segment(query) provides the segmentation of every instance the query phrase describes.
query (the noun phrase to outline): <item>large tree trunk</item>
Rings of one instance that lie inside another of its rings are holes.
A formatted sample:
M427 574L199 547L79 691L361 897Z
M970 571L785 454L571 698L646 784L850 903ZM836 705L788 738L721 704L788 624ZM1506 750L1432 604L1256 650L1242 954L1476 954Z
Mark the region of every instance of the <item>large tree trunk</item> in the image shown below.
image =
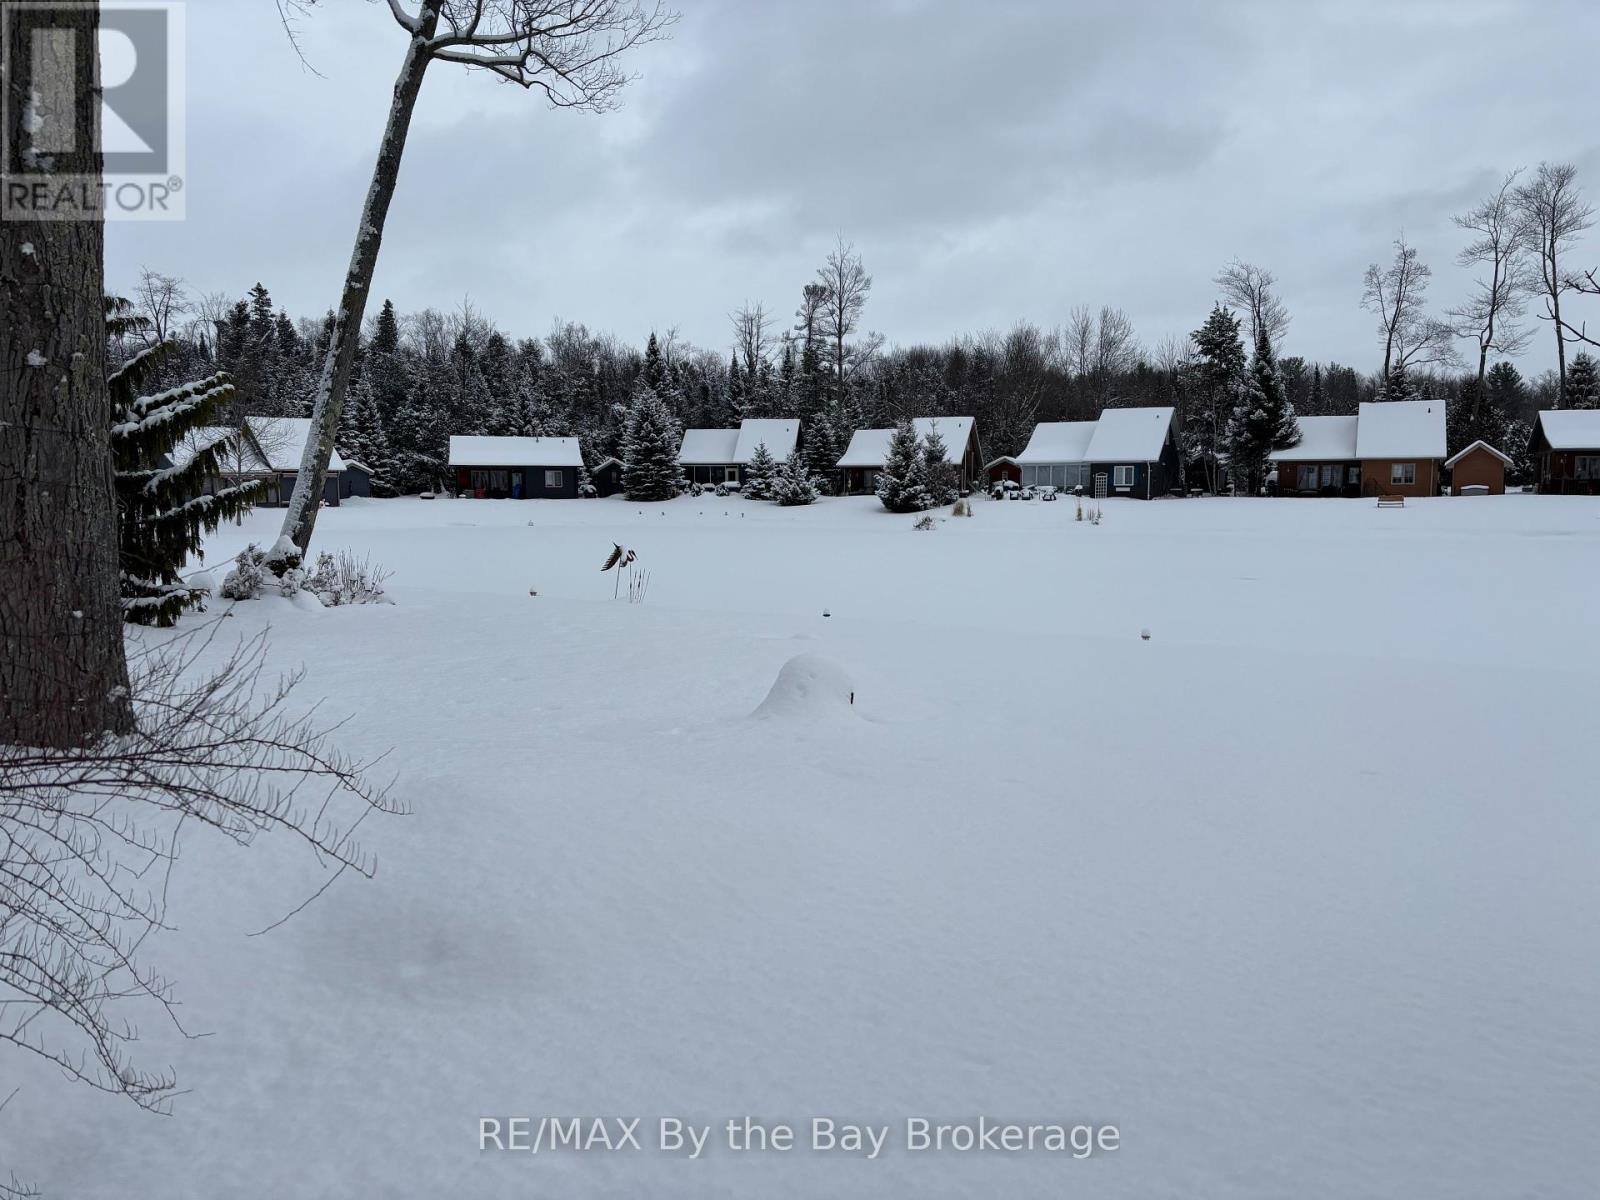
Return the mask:
M312 538L331 453L334 448L349 382L359 345L361 327L382 240L383 231L397 181L412 115L431 55L425 44L435 34L442 0L427 0L420 14L420 27L409 43L394 89L394 97L358 228L355 247L342 292L311 413L312 428L289 503L279 541L268 558L283 563L294 549L302 559Z
M0 743L63 747L91 742L108 732L127 732L133 724L119 595L116 508L109 434L110 404L105 378L103 226L97 219L38 219L13 210L0 223L0 639ZM30 81L20 69L7 73L4 111L9 145L30 145L27 95L88 97L75 106L70 150L55 145L49 167L54 180L75 176L97 186L102 172L98 135L98 54L71 52L95 44L99 9L90 5L61 11L55 24L73 39L41 39L40 75ZM22 20L8 27L10 63L29 63L34 47Z

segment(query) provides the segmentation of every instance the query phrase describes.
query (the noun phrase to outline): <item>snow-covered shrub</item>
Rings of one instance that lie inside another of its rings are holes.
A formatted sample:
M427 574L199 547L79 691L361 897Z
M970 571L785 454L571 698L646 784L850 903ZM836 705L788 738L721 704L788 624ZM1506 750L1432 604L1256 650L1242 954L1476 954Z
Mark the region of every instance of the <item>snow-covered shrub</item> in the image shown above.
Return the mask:
M952 511L952 515L958 517L969 517L973 516L970 500L964 498L956 501Z
M718 483L715 488L714 492L715 496L726 498L730 493L725 483Z
M580 484L578 491L580 498L598 498L598 488L591 482L587 482Z
M370 558L357 558L348 551L342 551L337 558L326 551L319 556L316 569L303 583L303 587L317 596L324 606L392 603L385 594L384 585L391 573L372 563Z
M937 528L937 523L932 514L925 513L913 524L913 529L919 531L931 531Z
M255 543L250 543L236 556L234 568L225 576L219 592L225 599L238 600L254 599L259 596L263 582L264 554Z
M697 498L703 496L705 489L700 483L696 482L690 485L689 490L689 494L693 497Z

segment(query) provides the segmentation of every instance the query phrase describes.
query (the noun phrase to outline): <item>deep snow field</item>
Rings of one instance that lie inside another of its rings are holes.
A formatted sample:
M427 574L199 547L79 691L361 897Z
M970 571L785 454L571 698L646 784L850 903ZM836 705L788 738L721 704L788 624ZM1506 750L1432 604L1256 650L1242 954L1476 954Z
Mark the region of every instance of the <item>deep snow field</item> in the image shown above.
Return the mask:
M712 496L671 502L355 501L320 516L318 547L356 549L393 569L392 606L317 611L277 598L233 605L223 640L271 626L273 666L308 669L300 696L349 721L340 744L387 759L414 814L365 826L378 877L345 879L285 926L255 938L325 878L288 844L243 849L189 832L165 932L146 958L175 980L191 1041L144 1013L142 1064L174 1067L187 1090L164 1120L8 1054L0 1065L0 1158L52 1195L83 1200L243 1197L647 1197L1574 1198L1594 1195L1600 1171L1600 794L1596 784L1600 500L1516 496L1407 502L1264 500L1107 501L1101 526L1073 522L1073 503L975 501L976 515L923 533L864 498L793 510ZM1095 1154L908 1152L905 1118L979 1118L1118 1126L1120 1149ZM480 1116L642 1116L640 1152L479 1152ZM894 1127L878 1159L804 1147L815 1116ZM797 1127L796 1150L736 1153L720 1143L723 1122L747 1116ZM644 605L616 601L600 566L615 539L652 573ZM649 1148L660 1115L715 1126L699 1161ZM282 511L262 510L215 539L207 565L275 535Z

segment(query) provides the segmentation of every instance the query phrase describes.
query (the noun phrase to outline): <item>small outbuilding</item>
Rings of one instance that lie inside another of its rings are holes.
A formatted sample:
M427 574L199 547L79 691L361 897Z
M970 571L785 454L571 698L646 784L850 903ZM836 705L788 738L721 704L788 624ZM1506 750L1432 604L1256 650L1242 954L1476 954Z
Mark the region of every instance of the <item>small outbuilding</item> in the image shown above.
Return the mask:
M371 468L357 460L347 459L343 461L345 468L341 476L341 498L370 498L372 494L371 480L372 474Z
M1600 410L1587 409L1540 410L1534 424L1530 449L1537 467L1539 492L1562 494L1600 494Z
M1358 412L1356 454L1362 466L1362 494L1369 497L1384 496L1423 497L1439 495L1443 460L1447 457L1446 412L1444 400L1361 402Z
M1013 456L1001 456L986 464L983 469L986 485L991 489L999 484L1007 482L1021 485L1023 469Z
M312 423L309 418L249 416L244 421L244 436L237 445L229 473L233 479L258 479L261 485L256 494L256 506L261 507L287 506L294 489L307 442L311 435ZM324 481L322 503L337 507L344 490L342 479L346 464L335 448L331 453Z
M481 498L578 498L578 476L583 464L577 437L507 437L457 434L449 440L449 464L454 480L456 494Z
M1356 497L1360 495L1362 471L1356 447L1358 418L1354 416L1310 416L1298 418L1301 440L1295 447L1271 453L1268 459L1277 470L1278 494L1292 496Z
M1097 421L1076 421L1072 422L1042 422L1036 425L1028 444L1017 458L1021 468L1020 482L1027 487L1052 486L1069 490L1081 485L1087 492L1092 485L1088 447L1095 433Z
M608 456L597 463L590 469L590 478L599 497L606 497L618 494L624 489L622 480L624 465L620 459Z
M1513 466L1512 460L1498 449L1480 439L1472 443L1444 463L1445 468L1451 472L1451 490L1453 495L1502 495L1505 491L1506 471Z

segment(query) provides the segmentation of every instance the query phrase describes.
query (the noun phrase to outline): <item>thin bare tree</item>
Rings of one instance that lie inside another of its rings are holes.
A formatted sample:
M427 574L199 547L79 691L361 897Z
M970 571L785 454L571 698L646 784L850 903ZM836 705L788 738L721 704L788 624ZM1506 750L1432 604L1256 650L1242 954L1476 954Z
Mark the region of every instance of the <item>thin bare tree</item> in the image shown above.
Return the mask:
M1087 386L1096 407L1102 409L1113 403L1118 379L1133 367L1139 357L1140 349L1131 319L1123 310L1104 304L1096 315L1088 306L1080 305L1072 309L1061 338L1065 363L1070 373Z
M311 540L358 345L365 308L411 122L426 71L433 62L455 64L540 93L552 107L600 113L613 109L629 77L622 65L623 56L633 48L663 36L677 14L647 0L491 0L388 0L389 13L408 39L335 318L312 408L313 436L309 437L279 540L269 557L277 571L302 558Z
M836 403L843 403L848 380L877 354L883 343L882 334L868 333L857 343L847 341L857 331L872 285L872 276L866 272L860 254L840 236L822 268L818 269L818 281L824 289L818 317L818 331L827 346L827 365L833 375ZM810 300L809 291L804 297L807 304Z
M1460 360L1454 345L1455 330L1449 323L1430 317L1426 311L1426 293L1432 269L1421 261L1416 249L1406 243L1403 235L1394 241L1394 257L1387 267L1373 262L1365 273L1362 306L1379 319L1379 332L1384 342L1383 378L1387 380L1395 367L1402 372L1413 366L1452 364Z
M1570 278L1562 273L1561 260L1575 239L1594 224L1594 209L1583 200L1576 183L1576 167L1570 163L1541 163L1531 179L1515 189L1514 200L1520 218L1522 242L1532 255L1535 286L1542 299L1544 311L1540 316L1553 324L1557 349L1558 407L1564 405L1566 381L1566 343L1568 328L1561 315L1561 295L1570 286Z
M1263 332L1276 349L1291 322L1291 318L1286 307L1273 289L1276 281L1272 271L1234 258L1213 280L1224 303L1235 306L1248 314L1251 346L1255 345Z
M748 300L728 316L734 331L734 347L736 356L741 360L747 379L755 380L763 368L769 366L774 346L772 334L773 319L759 302L752 303Z
M171 338L194 310L181 279L143 267L130 299L135 312L143 319L138 331L146 346L161 345Z
M1452 217L1456 226L1477 236L1457 254L1459 266L1485 268L1485 275L1480 275L1468 300L1447 312L1455 326L1457 338L1474 341L1478 352L1477 377L1480 404L1489 354L1513 355L1524 349L1532 334L1519 323L1526 310L1525 298L1532 282L1525 266L1521 224L1515 199L1516 181L1521 171L1513 171L1505 175L1497 189L1467 213Z

